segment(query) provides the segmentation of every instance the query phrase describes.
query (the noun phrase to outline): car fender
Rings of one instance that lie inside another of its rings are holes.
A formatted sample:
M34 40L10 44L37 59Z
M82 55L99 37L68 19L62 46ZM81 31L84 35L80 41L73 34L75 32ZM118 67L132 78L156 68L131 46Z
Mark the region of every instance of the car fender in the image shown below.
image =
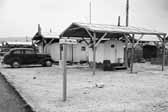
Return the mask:
M13 62L13 61L17 61L21 64L22 64L21 60L19 58L15 58L10 60L10 64L14 63Z
M50 58L47 58L47 57L43 59L39 62L42 64L47 60L49 60L53 62L54 61Z

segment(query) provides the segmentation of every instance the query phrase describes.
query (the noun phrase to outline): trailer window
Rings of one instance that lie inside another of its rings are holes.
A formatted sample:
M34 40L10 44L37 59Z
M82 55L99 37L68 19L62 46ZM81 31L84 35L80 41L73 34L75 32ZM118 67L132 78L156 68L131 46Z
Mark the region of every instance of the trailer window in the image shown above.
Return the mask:
M86 47L82 46L81 49L81 51L86 51Z
M113 44L112 43L111 48L114 48L116 46Z

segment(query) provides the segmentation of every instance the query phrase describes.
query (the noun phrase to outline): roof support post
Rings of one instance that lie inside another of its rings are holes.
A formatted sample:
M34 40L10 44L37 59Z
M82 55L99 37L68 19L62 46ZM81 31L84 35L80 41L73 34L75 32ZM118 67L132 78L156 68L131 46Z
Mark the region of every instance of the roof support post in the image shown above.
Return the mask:
M85 29L86 31L93 40L94 37L95 36L91 34L88 30L89 29Z
M165 39L166 35L163 36L162 47L163 50L162 51L162 71L164 71L165 61Z
M104 39L107 34L108 33L104 33L104 35L98 40L99 41L95 44L96 48L101 41L102 40Z
M89 44L83 36L82 39L88 46Z
M131 54L131 65L130 72L133 73L133 69L134 57L134 33L132 36L132 47L131 51L132 49Z
M157 35L158 39L162 42L164 37L160 36L162 35Z
M135 48L136 46L137 44L138 46L140 39L142 39L144 35L145 34L142 34L137 41L134 46Z
M96 67L96 32L93 33L93 35L86 29L85 28L86 31L89 35L93 41L93 77L95 75Z
M42 53L44 53L44 39L42 39Z
M94 31L93 42L93 77L95 75L96 67L96 33Z
M124 56L125 60L125 65L128 70L128 39L126 35L124 33L125 41L125 56L124 54L125 58Z

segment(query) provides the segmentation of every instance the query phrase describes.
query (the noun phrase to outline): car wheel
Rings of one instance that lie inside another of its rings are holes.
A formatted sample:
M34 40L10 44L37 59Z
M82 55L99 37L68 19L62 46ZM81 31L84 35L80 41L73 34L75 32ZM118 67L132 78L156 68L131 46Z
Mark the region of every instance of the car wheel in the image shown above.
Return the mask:
M13 61L12 63L12 67L15 68L19 68L20 66L20 65L19 61Z
M46 65L44 66L51 67L52 65L52 61L48 60L46 60L44 64Z

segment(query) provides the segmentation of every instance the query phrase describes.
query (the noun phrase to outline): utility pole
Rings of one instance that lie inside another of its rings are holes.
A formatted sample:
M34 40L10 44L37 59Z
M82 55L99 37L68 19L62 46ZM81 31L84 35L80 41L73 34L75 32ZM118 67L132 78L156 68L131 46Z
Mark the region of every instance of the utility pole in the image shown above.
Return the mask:
M127 35L123 35L125 36L125 65L128 69L128 61L131 61L129 60L127 59L131 57L128 57L128 39ZM129 23L129 0L126 0L126 27L128 27ZM133 46L133 45L132 44L132 46ZM133 51L133 50L132 49L132 51ZM131 63L131 65L132 65L132 64ZM131 68L132 68L132 67L131 66ZM131 71L132 71L132 70L131 69Z
M92 14L91 4L91 0L90 0L89 7L89 22L91 25L91 21L92 17L91 18Z
M39 23L38 26L38 33L41 34L41 27Z
M130 25L129 24L129 0L127 0L126 3L126 26Z

